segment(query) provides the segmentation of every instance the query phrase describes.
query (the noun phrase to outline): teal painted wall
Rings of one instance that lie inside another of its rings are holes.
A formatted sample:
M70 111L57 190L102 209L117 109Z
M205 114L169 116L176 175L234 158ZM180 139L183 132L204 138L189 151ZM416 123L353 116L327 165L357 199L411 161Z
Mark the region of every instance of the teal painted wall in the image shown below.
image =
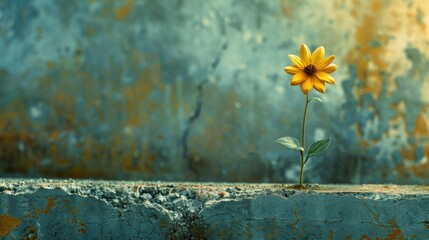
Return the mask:
M308 142L331 135L333 141L329 151L322 157L311 159L305 173L306 182L331 183L429 183L429 145L428 141L429 105L428 51L429 41L429 4L425 1L395 1L391 0L363 1L330 0L322 1L140 1L136 0L106 1L45 1L3 0L0 4L0 48L3 55L0 61L0 176L27 176L165 180L296 182L299 174L299 155L283 148L273 141L282 136L300 136L301 115L305 99L298 87L289 86L290 76L282 71L290 63L287 54L298 54L299 45L304 41L312 50L323 44L328 54L336 54L337 71L332 74L336 81L321 97L325 103L310 105L307 134ZM320 96L312 90L311 96Z

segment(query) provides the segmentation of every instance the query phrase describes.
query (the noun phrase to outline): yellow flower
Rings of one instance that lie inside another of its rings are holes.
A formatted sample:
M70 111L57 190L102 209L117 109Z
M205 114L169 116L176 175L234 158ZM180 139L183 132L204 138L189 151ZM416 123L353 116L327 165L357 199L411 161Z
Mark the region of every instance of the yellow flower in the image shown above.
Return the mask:
M288 55L293 63L293 65L285 67L284 70L286 73L293 75L291 82L291 86L300 85L303 93L307 95L313 87L321 93L325 93L325 83L334 84L335 82L334 78L328 74L335 71L337 67L335 64L331 64L335 57L334 55L324 58L325 52L324 47L320 47L315 50L312 54L306 44L302 44L300 48L300 57L290 54Z

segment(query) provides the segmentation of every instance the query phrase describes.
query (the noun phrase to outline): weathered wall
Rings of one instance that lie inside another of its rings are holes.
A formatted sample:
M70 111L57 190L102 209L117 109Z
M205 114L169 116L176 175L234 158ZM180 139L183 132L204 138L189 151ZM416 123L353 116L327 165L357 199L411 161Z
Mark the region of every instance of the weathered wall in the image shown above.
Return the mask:
M127 0L115 1L44 1L4 0L0 2L0 48L3 56L0 60L0 175L8 175L137 179L296 182L299 174L298 153L287 151L273 142L276 138L287 135L298 137L304 98L298 88L289 87L290 77L283 72L283 67L291 63L286 54L297 53L301 41L313 48L324 44L328 54L335 54L338 71L333 74L338 83L328 87L323 103L310 106L308 126L308 141L325 136L333 136L333 143L325 157L311 160L306 172L306 182L352 182L429 183L428 102L429 81L428 77L429 3L424 0L405 1L393 0L357 1L335 0L313 1L148 1Z
M203 184L132 182L70 181L0 180L0 237L7 239L193 239L265 239L346 240L350 239L373 240L380 239L393 240L429 238L429 195L427 186L363 185L327 185L313 186L305 190L295 190L289 185Z

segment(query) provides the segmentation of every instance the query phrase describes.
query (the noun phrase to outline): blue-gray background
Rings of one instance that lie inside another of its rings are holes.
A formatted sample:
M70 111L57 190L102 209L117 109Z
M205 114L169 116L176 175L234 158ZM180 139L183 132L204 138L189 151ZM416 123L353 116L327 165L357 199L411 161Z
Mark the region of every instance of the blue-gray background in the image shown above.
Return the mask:
M325 103L312 103L309 110L307 142L330 136L334 139L329 150L323 157L311 159L305 171L306 182L335 183L429 183L428 141L429 95L428 61L429 57L429 3L423 0L398 1L386 0L364 1L291 1L233 0L211 1L183 0L165 1L135 0L28 1L24 0L1 0L0 5L0 150L0 176L104 178L115 179L274 182L297 182L299 173L299 154L283 148L273 140L283 136L299 137L304 98L299 88L289 86L290 77L282 71L290 63L287 54L298 54L300 43L305 42L312 50L323 44L327 53L336 55L337 72L332 73L337 84L328 86L324 96L311 91L311 95L321 97Z

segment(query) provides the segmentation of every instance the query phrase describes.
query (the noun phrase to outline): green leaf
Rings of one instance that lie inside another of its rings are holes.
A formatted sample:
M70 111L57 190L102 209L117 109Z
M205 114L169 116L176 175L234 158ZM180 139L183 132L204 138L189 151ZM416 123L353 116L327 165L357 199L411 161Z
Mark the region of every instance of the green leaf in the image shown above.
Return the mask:
M322 103L323 103L322 99L318 97L312 97L310 98L309 98L308 102L310 102L314 100L314 101L318 101Z
M331 140L331 138L326 138L328 139L325 139L312 143L308 149L307 159L312 156L320 155L321 154L325 152L328 148L330 144Z
M292 137L283 137L276 140L277 143L281 144L286 147L293 150L304 151L304 150L300 145L297 139L296 139Z

